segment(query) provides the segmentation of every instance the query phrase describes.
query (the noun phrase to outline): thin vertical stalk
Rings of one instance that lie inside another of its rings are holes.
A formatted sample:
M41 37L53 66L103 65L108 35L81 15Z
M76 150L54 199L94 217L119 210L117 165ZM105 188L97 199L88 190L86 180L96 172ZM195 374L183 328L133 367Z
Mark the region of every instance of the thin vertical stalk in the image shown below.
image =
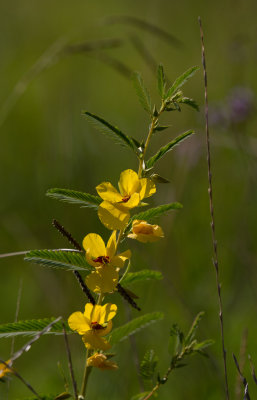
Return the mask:
M208 101L207 82L207 78L206 63L204 41L202 25L201 19L199 16L198 20L200 28L201 41L202 51L202 62L204 75L205 97L205 105L206 137L207 156L208 174L208 186L209 200L211 220L212 242L213 246L213 264L215 269L216 277L216 281L218 297L219 307L219 315L221 335L224 370L225 385L226 399L229 400L229 393L227 371L226 351L225 347L224 328L223 311L221 291L221 286L219 272L218 254L217 247L217 242L215 232L214 210L213 199L212 177L211 166L210 141L209 131L208 110Z
M82 385L80 393L80 397L81 395L84 400L85 396L87 386L88 380L88 379L92 369L92 367L88 367L87 364L87 360L90 356L91 354L90 350L87 349L85 362L85 366L83 378Z

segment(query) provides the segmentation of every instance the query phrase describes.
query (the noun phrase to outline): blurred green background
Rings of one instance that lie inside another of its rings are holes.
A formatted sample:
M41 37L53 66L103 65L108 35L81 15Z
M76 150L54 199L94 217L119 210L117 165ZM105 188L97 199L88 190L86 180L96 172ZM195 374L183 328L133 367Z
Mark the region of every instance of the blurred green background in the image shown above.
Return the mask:
M225 331L231 398L240 399L235 393L237 383L235 366L232 359L232 352L239 356L243 332L248 329L246 356L249 352L257 366L256 260L257 214L256 166L257 148L255 95L257 87L256 71L257 53L256 2L252 0L204 1L143 0L139 2L109 1L49 1L39 2L14 0L1 2L0 9L0 61L1 198L0 253L33 249L68 247L66 242L50 224L55 217L81 242L88 232L99 232L106 240L109 234L101 225L92 210L57 202L46 197L46 190L53 187L70 188L95 194L95 186L104 180L117 181L122 170L137 167L136 159L124 149L116 146L93 128L80 114L83 109L96 113L140 140L146 136L148 122L146 113L142 110L129 77L130 70L141 71L154 99L158 101L155 74L151 68L155 61L162 62L171 81L191 66L201 64L201 49L197 17L201 14L205 35L209 89L214 200L224 308ZM213 338L216 344L208 351L210 358L197 357L190 359L187 367L176 371L160 390L160 399L224 399L223 372L215 275L213 265L207 183L207 174L203 108L204 94L202 70L184 87L184 94L195 99L201 105L199 114L185 106L181 113L167 113L162 120L172 127L154 137L151 152L186 130L193 128L198 132L157 164L157 171L172 183L159 187L158 194L151 199L151 205L180 200L185 208L160 220L165 232L165 240L152 245L129 243L133 251L133 269L150 268L161 270L165 280L131 287L140 296L139 303L144 312L165 311L165 319L134 336L140 360L148 348L153 348L161 360L159 370L163 375L169 363L168 340L170 327L175 321L187 330L196 313L204 309L206 313L199 330L198 339ZM18 291L22 280L22 291L19 320L62 315L65 319L74 311L83 309L85 300L72 274L28 264L18 257L0 260L1 323L14 321ZM60 393L63 389L63 379L56 366L59 360L68 374L64 343L60 337L42 337L14 366L41 393ZM140 390L130 341L124 341L117 346L117 361L120 367L117 372L94 371L89 383L88 399L128 399ZM137 17L160 27L180 41L173 42L122 19L106 25L106 17L122 15ZM75 335L70 339L77 379L81 379L84 361L80 354L84 351L81 338ZM30 396L28 389L13 378L9 390L9 400ZM94 41L92 51L60 51L62 47ZM127 311L119 296L114 295L120 311L114 322L118 325L127 321ZM10 339L1 339L0 344L0 358L8 359L11 346ZM118 39L115 47L97 50L101 40ZM251 376L247 358L244 371L250 383L250 394L257 393ZM6 385L0 383L0 399L8 399ZM15 349L24 344L24 339L16 339Z

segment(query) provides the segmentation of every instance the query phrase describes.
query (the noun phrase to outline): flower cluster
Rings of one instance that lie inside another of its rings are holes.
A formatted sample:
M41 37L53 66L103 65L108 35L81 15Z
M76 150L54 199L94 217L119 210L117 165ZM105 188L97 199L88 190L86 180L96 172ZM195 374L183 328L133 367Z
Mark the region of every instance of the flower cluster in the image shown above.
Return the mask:
M134 170L128 169L121 173L118 185L119 191L109 182L104 182L98 185L96 189L99 195L103 200L98 209L98 215L100 220L104 226L112 231L112 232L106 245L101 236L95 233L89 233L83 240L83 246L87 263L93 268L93 272L86 276L85 282L89 289L99 296L97 306L90 303L86 304L84 313L80 312L75 312L69 317L68 321L70 328L80 334L85 345L92 355L87 360L87 367L96 367L102 369L117 369L117 365L113 362L108 360L108 357L101 352L108 350L111 346L105 336L109 334L112 328L112 320L115 316L117 312L117 306L111 303L101 304L104 299L104 295L108 293L113 293L117 288L120 276L120 271L131 257L131 250L127 250L119 253L118 248L122 239L128 238L135 239L143 243L156 241L164 236L163 231L160 226L150 224L146 221L136 219L129 225L130 217L130 210L136 207L143 205L142 200L153 195L156 191L156 187L153 181L147 178L141 178ZM128 226L132 226L131 229L126 233Z

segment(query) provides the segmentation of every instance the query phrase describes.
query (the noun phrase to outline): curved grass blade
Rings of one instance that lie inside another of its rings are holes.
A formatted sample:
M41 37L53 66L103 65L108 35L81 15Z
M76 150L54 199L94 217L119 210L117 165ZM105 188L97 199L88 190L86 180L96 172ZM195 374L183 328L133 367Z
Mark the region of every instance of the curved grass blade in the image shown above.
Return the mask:
M176 138L170 142L166 145L161 148L160 149L159 151L146 162L146 167L147 169L152 168L157 161L162 158L165 154L171 150L177 145L185 139L195 133L193 130L190 130L180 135Z
M57 188L52 188L47 191L46 194L48 197L65 202L73 204L78 204L84 207L94 208L97 209L102 200L100 197L86 193L81 192L73 190Z
M89 121L93 123L94 125L101 133L106 134L116 142L122 146L128 147L134 151L135 151L135 147L132 139L121 131L120 129L112 125L108 122L102 118L96 115L86 111L82 113L84 114Z
M93 268L87 263L84 255L77 252L70 252L50 250L32 250L26 254L24 260L37 264L51 268L62 269L69 271L80 270L90 272Z
M146 314L140 317L136 318L122 326L113 330L111 334L109 336L111 345L112 344L113 345L128 338L130 336L144 328L150 324L159 321L163 318L164 314L160 312L154 312L152 313Z
M160 64L158 67L157 75L158 89L160 95L162 99L165 97L165 93L166 81L164 71L163 65Z

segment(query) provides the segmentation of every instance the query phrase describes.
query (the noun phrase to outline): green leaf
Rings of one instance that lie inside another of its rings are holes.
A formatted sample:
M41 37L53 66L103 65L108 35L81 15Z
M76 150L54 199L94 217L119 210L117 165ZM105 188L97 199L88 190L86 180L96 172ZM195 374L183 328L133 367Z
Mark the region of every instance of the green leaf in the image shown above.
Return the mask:
M199 111L199 107L195 100L194 100L190 98L184 97L181 99L177 101L180 103L185 104L189 106L190 106L198 111Z
M153 132L156 132L165 130L169 128L171 126L162 126L158 125L154 128Z
M50 395L52 394L46 395L40 395L41 400L62 400L67 399L73 397L69 394L67 393L63 393L60 395ZM24 398L20 400L38 400L38 397L26 397L28 398ZM58 396L62 396L63 397L58 397Z
M143 359L140 365L140 375L146 380L152 380L158 363L158 358L155 354L154 350L148 350L145 354Z
M84 114L89 121L93 123L96 128L102 133L107 135L117 143L121 145L129 148L133 150L134 152L135 148L135 147L132 139L121 131L118 127L112 125L108 122L102 118L96 115L86 111L82 113Z
M51 268L63 269L69 271L77 270L88 271L90 272L93 269L86 261L85 255L78 252L67 251L51 250L33 250L26 253L24 260L37 264Z
M126 232L130 230L131 228L132 222L137 219L140 220L151 221L156 218L161 216L172 210L175 210L183 208L183 207L180 203L176 202L172 203L158 206L154 208L151 208L147 210L137 214L130 218Z
M205 313L202 311L197 314L193 322L187 335L185 339L185 343L186 345L190 344L190 342L194 339L196 331L202 318Z
M144 328L150 324L159 321L164 318L163 317L163 313L159 312L152 312L154 313L149 313L134 319L133 320L118 328L114 329L110 335L109 336L111 344L113 345L128 338L130 336Z
M0 338L4 338L16 336L20 335L21 336L34 335L41 332L45 328L53 321L57 318L52 317L51 318L37 319L27 320L10 323L2 324L0 326ZM67 322L59 321L53 325L51 329L47 334L63 334L63 323L65 324L65 328L67 333L73 332L68 326Z
M140 102L145 111L147 111L151 116L152 114L152 108L150 96L148 91L144 84L143 80L141 76L138 72L134 72L133 76L133 80L136 91Z
M144 281L149 280L159 280L163 279L162 273L158 271L151 270L145 269L146 270L141 270L137 272L129 273L127 273L125 277L122 281L122 285L124 286L132 284L136 282Z
M199 343L197 343L193 346L193 350L196 351L201 351L210 346L214 344L215 342L215 341L211 339L208 339Z
M143 392L133 396L130 400L143 400L146 396L150 394L150 391L145 391L147 392Z
M194 66L186 71L180 76L176 79L172 86L170 87L165 96L166 99L170 98L173 94L187 82L195 73L199 68L198 66Z
M162 99L164 98L165 92L166 81L164 72L163 65L159 65L158 68L157 75L158 83L158 87L159 93Z
M166 145L161 148L160 149L159 151L146 162L146 168L150 168L154 166L154 164L168 152L174 148L177 145L188 137L195 133L193 130L189 130L182 134L177 137Z
M95 208L96 210L102 201L102 200L99 196L95 196L90 194L72 190L67 189L54 188L50 189L46 192L47 196L61 201L73 204L78 204L84 207Z

